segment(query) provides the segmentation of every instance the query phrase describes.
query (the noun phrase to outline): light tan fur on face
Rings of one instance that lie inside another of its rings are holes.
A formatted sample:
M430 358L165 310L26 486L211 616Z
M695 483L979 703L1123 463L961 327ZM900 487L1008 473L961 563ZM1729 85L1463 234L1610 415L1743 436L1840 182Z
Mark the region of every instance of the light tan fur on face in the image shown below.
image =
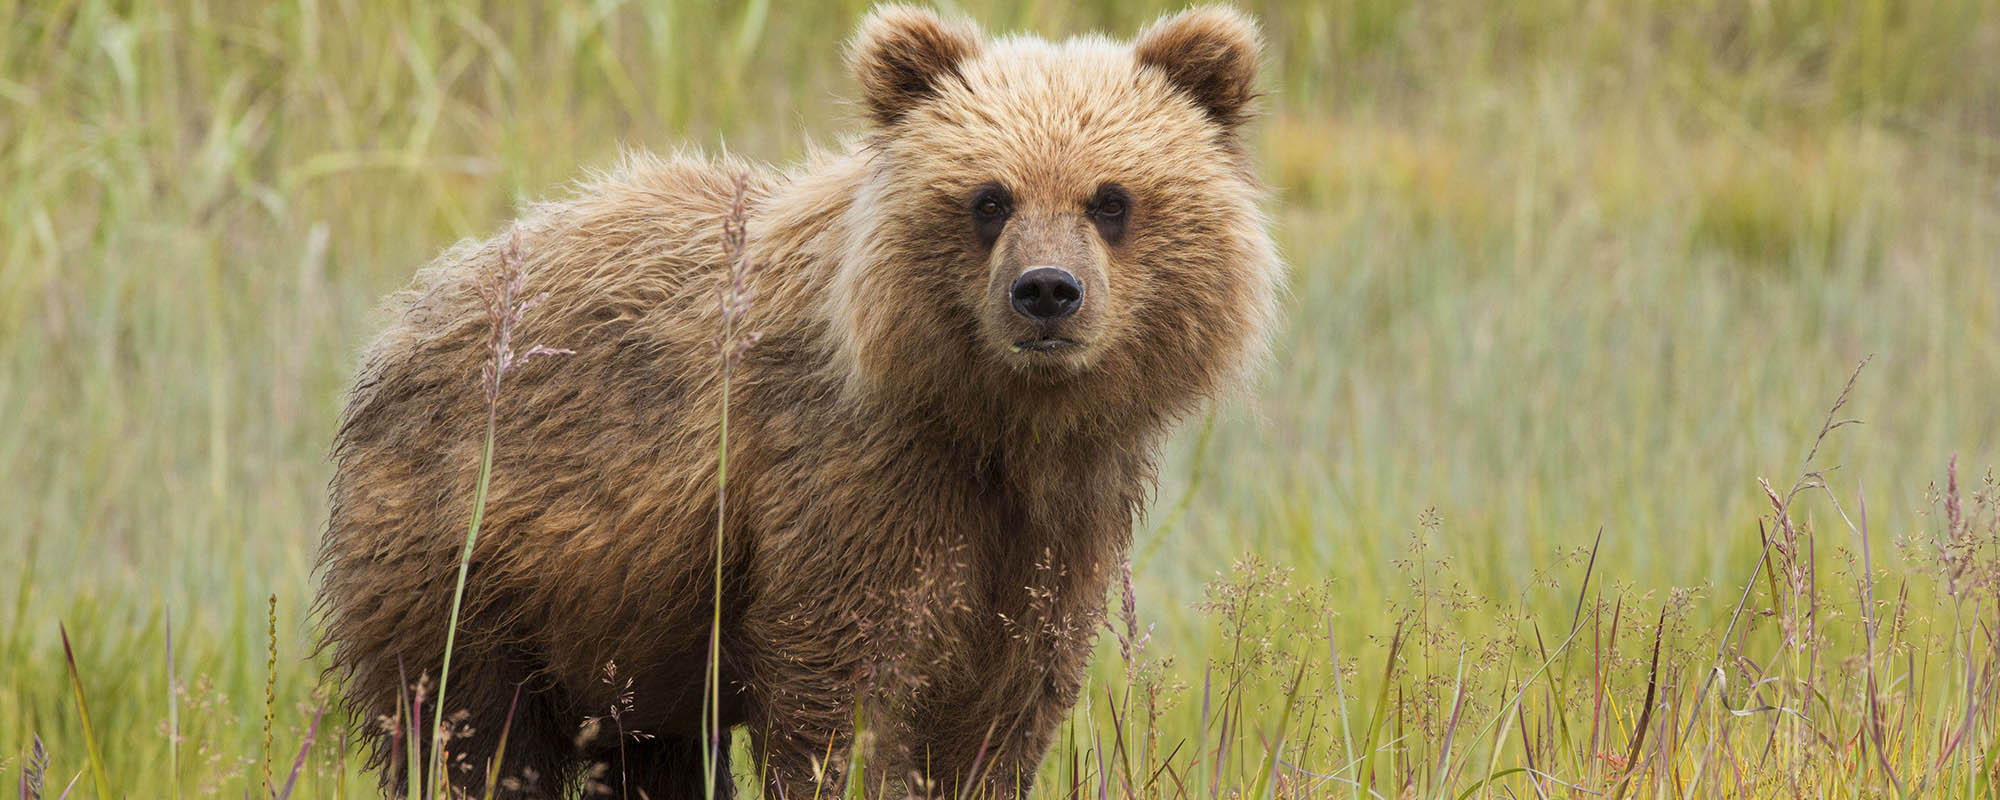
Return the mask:
M778 174L733 161L635 155L564 200L533 206L520 222L531 294L548 293L514 338L576 351L524 363L503 387L486 524L472 563L449 703L469 710L474 733L451 744L474 764L493 754L507 712L514 711L502 775L534 769L545 788L563 783L617 742L573 746L577 722L608 707L605 662L634 680L635 708L624 722L658 737L623 749L632 785L656 797L700 797L698 717L714 587L719 380L717 297L731 266L719 237L736 175L747 171L754 300L743 325L763 334L733 373L721 639L725 723L746 723L775 790L796 798L839 789L858 701L875 722L871 765L896 784L923 768L944 787L969 781L1005 795L1021 792L1076 694L1106 594L1170 426L1206 399L1238 387L1263 348L1281 275L1238 128L1248 118L1258 39L1251 22L1231 10L1203 8L1154 23L1130 46L1095 37L1054 44L1026 37L987 39L972 26L900 6L881 9L862 25L850 56L873 129L863 144ZM505 236L450 249L395 300L395 320L369 348L334 445L335 475L321 565L326 638L349 705L361 720L393 715L408 680L436 671L485 423L479 376L487 322L475 288L498 268ZM1022 270L1051 260L1085 284L1085 309L1062 323L1084 346L1054 354L1012 352L1020 322L999 295ZM967 218L967 193L986 182L1009 187L1017 213L989 249ZM1124 237L1107 242L1084 212L1104 183L1121 185L1133 198ZM363 731L388 786L403 782L391 738L373 727ZM476 795L483 769L453 776Z
M971 392L990 397L1012 394L1024 373L1045 374L1039 359L1001 359L1011 319L993 293L1006 276L970 272L1029 266L990 263L965 222L965 198L979 185L995 181L1010 188L1029 226L1087 227L1080 215L1101 184L1118 183L1134 196L1126 241L1100 250L1101 263L1083 263L1079 277L1104 285L1097 304L1087 300L1091 345L1062 357L1076 385L1040 391L1063 399L1033 406L1035 424L1045 429L1097 424L1136 407L1169 418L1237 379L1261 349L1278 273L1259 209L1261 195L1231 123L1245 120L1251 90L1233 83L1255 73L1254 28L1236 13L1210 7L1156 23L1141 36L1145 59L1124 45L1094 37L1058 44L1020 37L989 41L941 74L929 99L877 133L863 201L850 210L855 238L829 299L829 316L849 320L843 350L856 364L854 374L887 394L920 395L939 390L922 378L973 363L990 364ZM914 290L885 287L886 279L920 273L920 302L889 305L876 298ZM878 265L900 261L924 264L923 271L884 272ZM1224 75L1175 66L1178 53Z

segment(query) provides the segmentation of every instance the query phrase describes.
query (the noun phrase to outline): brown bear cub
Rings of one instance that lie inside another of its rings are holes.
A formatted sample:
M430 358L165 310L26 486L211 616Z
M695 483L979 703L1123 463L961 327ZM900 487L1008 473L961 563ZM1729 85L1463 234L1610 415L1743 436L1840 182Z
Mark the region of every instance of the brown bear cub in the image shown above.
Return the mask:
M849 56L872 128L857 146L783 172L690 157L633 157L564 200L536 205L517 225L526 296L545 295L512 336L575 352L522 362L500 393L490 494L468 581L446 706L463 714L451 743L450 782L478 795L497 751L505 795L561 794L587 784L663 799L703 796L703 697L713 613L720 618L721 722L746 726L769 790L783 798L833 797L845 784L857 716L864 717L868 793L1022 795L1072 704L1163 439L1176 421L1241 383L1265 345L1281 274L1239 128L1250 118L1260 41L1253 23L1234 11L1206 7L1159 20L1130 42L985 37L970 24L888 6L862 24ZM393 324L369 347L337 437L320 598L335 671L368 739L387 791L405 786L397 705L422 675L435 686L486 427L481 378L489 319L480 294L510 250L506 235L451 249L398 297ZM762 336L732 367L719 615L715 613L722 367L720 291L732 281L732 253L723 236L743 173L750 300L740 325ZM582 736L580 722L619 713Z

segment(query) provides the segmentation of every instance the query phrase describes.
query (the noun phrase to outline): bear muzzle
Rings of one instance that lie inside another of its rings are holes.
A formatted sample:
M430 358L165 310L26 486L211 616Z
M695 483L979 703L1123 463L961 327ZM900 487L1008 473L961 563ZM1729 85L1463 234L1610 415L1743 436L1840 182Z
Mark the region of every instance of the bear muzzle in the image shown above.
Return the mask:
M1097 245L1091 224L1077 213L1021 213L1013 216L996 249L986 289L985 321L992 343L1026 364L1049 366L1059 363L1075 368L1084 366L1101 330L1108 294L1105 254Z

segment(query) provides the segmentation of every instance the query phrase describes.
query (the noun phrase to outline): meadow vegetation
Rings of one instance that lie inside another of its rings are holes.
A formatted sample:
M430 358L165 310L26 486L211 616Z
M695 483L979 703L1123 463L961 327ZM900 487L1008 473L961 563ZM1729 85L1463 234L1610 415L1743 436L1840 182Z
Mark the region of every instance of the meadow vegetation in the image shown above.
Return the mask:
M2000 10L1989 0L1418 3L1412 0L1250 2L1269 36L1267 114L1250 136L1274 193L1273 220L1292 273L1286 325L1257 390L1223 403L1173 443L1082 703L1043 771L1039 796L1260 797L1993 797L2000 773L2000 300ZM327 707L310 608L333 425L380 299L448 243L501 230L516 208L630 148L722 150L782 162L862 129L839 48L866 3L535 2L0 0L0 768L6 792L72 794L368 796L342 740L360 721ZM1151 0L969 0L957 6L992 30L1127 35L1169 5Z

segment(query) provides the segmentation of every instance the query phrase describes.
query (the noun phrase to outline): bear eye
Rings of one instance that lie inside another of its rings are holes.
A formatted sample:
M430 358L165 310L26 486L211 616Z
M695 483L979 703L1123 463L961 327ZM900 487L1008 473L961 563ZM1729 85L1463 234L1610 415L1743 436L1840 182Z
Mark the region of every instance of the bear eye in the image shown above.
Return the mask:
M996 185L987 185L974 190L969 204L975 232L984 244L991 246L1000 235L1011 212L1011 198L1005 189Z
M1098 228L1101 236L1108 242L1117 243L1122 237L1130 209L1130 197L1121 187L1108 183L1098 191L1089 208L1089 214Z

